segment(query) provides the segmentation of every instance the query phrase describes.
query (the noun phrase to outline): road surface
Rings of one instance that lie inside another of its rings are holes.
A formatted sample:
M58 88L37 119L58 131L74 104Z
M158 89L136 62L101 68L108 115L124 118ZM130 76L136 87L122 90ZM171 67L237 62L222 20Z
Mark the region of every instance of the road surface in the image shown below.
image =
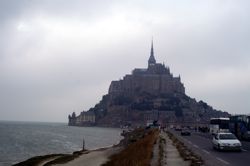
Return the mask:
M210 134L208 133L191 132L191 136L181 136L179 131L176 131L170 130L177 138L196 153L202 157L205 162L206 165L209 166L250 166L250 142L248 142L242 141L242 152L224 152L218 151L213 149L212 144L212 138Z

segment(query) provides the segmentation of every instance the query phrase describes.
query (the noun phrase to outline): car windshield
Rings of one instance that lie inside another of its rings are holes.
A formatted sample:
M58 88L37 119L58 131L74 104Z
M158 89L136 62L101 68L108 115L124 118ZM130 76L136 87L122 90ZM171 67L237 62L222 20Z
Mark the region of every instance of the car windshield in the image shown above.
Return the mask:
M236 139L236 137L232 134L221 134L220 133L219 138L223 140L228 139Z

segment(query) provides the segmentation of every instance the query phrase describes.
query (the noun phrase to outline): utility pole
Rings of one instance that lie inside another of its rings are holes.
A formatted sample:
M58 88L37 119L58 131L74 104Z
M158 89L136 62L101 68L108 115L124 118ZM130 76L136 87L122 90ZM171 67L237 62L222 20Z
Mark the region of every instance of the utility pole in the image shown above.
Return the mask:
M83 145L82 149L84 152L85 148L85 141L83 137Z

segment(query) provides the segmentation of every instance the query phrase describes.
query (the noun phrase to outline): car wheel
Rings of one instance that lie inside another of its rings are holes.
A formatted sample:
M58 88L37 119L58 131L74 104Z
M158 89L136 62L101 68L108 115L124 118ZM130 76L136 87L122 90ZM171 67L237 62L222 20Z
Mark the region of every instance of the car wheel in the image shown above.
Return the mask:
M220 151L221 150L220 145L219 143L217 147L218 151Z

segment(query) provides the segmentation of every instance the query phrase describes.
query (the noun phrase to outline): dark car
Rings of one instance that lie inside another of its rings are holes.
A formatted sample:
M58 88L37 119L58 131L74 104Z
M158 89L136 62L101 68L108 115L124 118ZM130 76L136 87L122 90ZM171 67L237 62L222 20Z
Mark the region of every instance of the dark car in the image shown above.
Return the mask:
M191 132L187 130L182 130L181 133L182 136L190 136L191 134Z
M182 128L178 127L177 128L176 126L175 131L182 131Z

